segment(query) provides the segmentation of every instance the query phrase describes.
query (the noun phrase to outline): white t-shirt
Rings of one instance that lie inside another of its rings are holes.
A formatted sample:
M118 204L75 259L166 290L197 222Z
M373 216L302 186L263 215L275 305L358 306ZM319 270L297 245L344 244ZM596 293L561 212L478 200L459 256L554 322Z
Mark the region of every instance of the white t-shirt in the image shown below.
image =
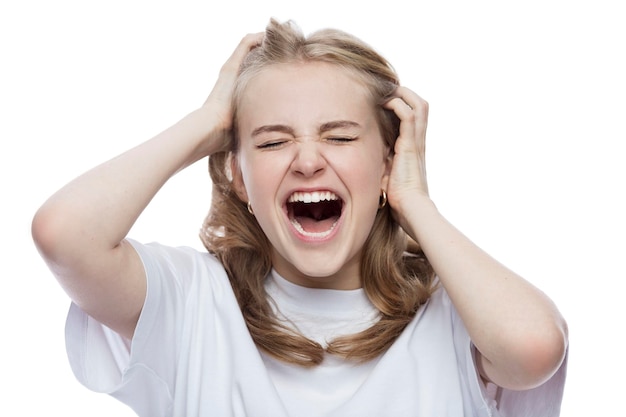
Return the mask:
M88 316L75 305L71 307L66 327L67 348L71 366L78 380L92 390L112 395L130 406L142 417L242 416L255 417L366 417L370 416L461 417L513 416L558 417L565 379L565 363L550 381L533 390L518 392L485 388L479 379L474 360L474 349L464 326L444 290L436 291L388 351L375 360L359 365L327 355L322 365L309 369L283 363L259 352L249 334L222 265L212 255L189 248L174 248L156 244L142 245L132 241L144 264L148 282L146 299L132 342L125 339ZM309 289L292 284L273 272L267 279L266 287L280 317L286 318L305 335L322 343L339 335L353 333L369 326L378 315L362 290L344 291Z

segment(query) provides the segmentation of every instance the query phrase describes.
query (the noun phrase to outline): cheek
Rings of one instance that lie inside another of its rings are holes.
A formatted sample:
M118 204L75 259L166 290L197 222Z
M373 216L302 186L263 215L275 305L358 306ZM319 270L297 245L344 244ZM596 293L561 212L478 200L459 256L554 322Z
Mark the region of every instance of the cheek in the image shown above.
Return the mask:
M250 200L257 205L261 204L265 201L271 201L271 196L275 195L280 180L284 172L283 163L276 155L269 157L262 155L251 156L249 155L243 155L241 161L241 169L243 182Z
M238 166L240 178L240 186L244 191L246 195L246 200L252 200L252 194L257 187L258 175L255 162L243 149L238 156Z
M356 152L348 156L334 158L332 165L342 173L342 177L351 179L351 182L361 184L365 189L374 188L379 188L381 179L386 171L386 152L384 155L382 150L374 150L367 152Z

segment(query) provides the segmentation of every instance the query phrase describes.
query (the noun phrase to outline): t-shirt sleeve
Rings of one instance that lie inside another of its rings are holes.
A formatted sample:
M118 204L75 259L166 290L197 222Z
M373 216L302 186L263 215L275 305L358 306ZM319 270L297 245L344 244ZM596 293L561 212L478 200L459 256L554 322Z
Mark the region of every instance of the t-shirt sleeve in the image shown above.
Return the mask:
M194 276L193 269L198 267L197 252L190 248L171 248L156 244L145 245L130 241L142 260L146 272L147 292L142 311L132 341L125 338L90 317L74 304L71 305L66 324L66 346L70 365L77 379L90 390L109 394L127 404L140 415L160 416L167 414L172 402L172 391L175 381L175 368L179 327L175 325L182 320L189 281Z
M453 313L454 343L462 379L465 381L466 393L477 409L489 409L492 416L497 417L520 417L524 416L541 417L559 417L565 382L567 363L567 356L556 373L550 379L540 386L530 390L518 391L504 389L491 384L485 385L480 378L476 362L477 351L470 338L468 333L457 312L452 305Z

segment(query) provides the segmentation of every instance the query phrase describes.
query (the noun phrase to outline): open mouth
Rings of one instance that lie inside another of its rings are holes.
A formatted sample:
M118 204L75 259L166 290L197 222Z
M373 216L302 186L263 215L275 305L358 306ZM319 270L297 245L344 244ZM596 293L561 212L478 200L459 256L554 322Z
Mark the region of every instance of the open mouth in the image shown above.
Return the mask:
M342 214L343 202L337 195L329 191L317 191L313 192L296 192L291 195L287 202L287 210L288 216L292 224L298 232L307 237L314 238L323 238L330 235Z

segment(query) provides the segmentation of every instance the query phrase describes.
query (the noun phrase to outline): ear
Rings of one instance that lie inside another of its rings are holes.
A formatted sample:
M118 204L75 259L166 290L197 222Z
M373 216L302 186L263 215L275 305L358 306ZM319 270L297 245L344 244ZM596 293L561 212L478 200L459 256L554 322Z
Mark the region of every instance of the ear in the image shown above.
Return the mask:
M242 202L247 203L249 200L243 179L242 173L240 168L239 159L237 154L233 154L230 158L230 167L232 178L232 185L235 192L239 198Z
M381 178L381 189L385 190L386 191L388 187L389 179L391 172L393 160L393 152L389 151L386 156L384 160L384 169L383 174Z

